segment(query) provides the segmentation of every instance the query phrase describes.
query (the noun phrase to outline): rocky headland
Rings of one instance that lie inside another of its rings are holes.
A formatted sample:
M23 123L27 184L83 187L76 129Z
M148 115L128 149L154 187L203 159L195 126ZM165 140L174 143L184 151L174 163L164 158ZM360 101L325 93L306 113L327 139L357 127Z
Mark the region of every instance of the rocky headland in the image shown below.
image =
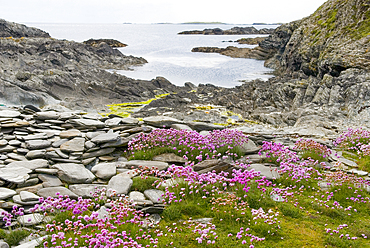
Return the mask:
M180 35L195 35L193 34L200 35L234 35L255 34L271 34L274 30L273 28L267 29L268 28L259 29L259 30L254 27L234 27L228 30L223 30L219 28L208 29L200 30L184 31L177 33Z
M31 209L41 200L59 193L74 199L91 198L91 192L98 188L107 190L107 197L115 198L113 192L126 195L132 207L150 215L157 223L162 220L159 215L165 208L162 197L165 192L157 189L148 189L140 193L133 186L133 181L140 178L143 167L166 172L172 163L182 166L186 163L183 157L171 154L162 154L150 160L127 160L124 152L136 138L157 128L196 131L199 138L209 135L209 131L235 129L248 136L248 142L242 144L242 160L220 159L209 159L195 164L192 169L200 175L213 171L222 172L238 169L241 174L247 171L257 172L264 180L271 181L280 178L277 165L266 162L266 153L258 154L264 142L277 142L293 150L294 143L301 137L314 138L316 146L324 145L333 149L333 140L348 127L369 127L370 88L369 57L368 45L370 37L369 21L370 5L362 1L329 0L310 16L301 20L282 25L256 47L243 55L247 58L264 59L267 66L275 69L276 76L268 81L254 80L230 89L207 84L196 86L188 82L182 87L175 86L165 79L159 77L150 81L132 79L107 71L107 69L128 69L132 66L146 63L145 59L124 55L105 41L93 41L92 45L50 38L48 34L40 30L1 20L0 25L0 95L2 103L12 107L0 107L0 212L11 215L13 210L23 207L25 216L6 220L0 217L0 226L14 228L21 226L44 230L43 223L52 221L38 212L31 214ZM328 157L324 167L315 164L310 167L319 167L326 176L341 170L346 175L357 175L367 187L364 191L369 191L368 171L359 169L357 162L335 155ZM96 113L108 111L106 104L126 103L125 107L129 108L141 102L141 108L126 118L115 114L100 115ZM107 210L116 207L108 202L98 206L96 214L109 215ZM207 51L238 54L239 50L211 48ZM318 191L327 190L330 186L326 181L317 181ZM179 184L168 174L163 183L168 186ZM35 247L35 241L25 242L22 247ZM238 167L239 161L248 164L247 168ZM5 242L0 241L1 247L8 247ZM283 201L279 194L275 201Z

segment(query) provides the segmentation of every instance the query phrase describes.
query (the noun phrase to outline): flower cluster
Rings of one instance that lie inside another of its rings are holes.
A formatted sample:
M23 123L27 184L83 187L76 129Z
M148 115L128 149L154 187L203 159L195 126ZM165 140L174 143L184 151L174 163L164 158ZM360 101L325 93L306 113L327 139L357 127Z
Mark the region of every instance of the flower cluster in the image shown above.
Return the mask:
M315 141L311 139L300 139L296 141L294 149L297 150L299 150L303 152L311 152L316 154L324 158L328 157L333 152L328 147Z
M213 159L224 158L225 156L229 156L235 158L242 155L240 148L244 144L248 142L248 137L241 132L240 131L227 129L223 130L215 130L209 134L204 136L195 131L170 129L156 129L148 134L142 133L129 143L127 151L131 156L135 157L138 151L148 151L152 149L167 149L167 152L171 152L179 155L190 161L201 161L207 159Z

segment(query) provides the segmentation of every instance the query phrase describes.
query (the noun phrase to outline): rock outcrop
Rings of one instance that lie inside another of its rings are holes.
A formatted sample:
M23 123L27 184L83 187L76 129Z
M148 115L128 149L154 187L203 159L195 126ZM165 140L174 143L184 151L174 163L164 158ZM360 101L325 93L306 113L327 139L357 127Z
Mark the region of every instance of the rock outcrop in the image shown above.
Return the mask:
M127 45L122 43L122 42L112 39L90 39L88 40L83 42L84 44L89 45L94 47L98 47L102 44L100 43L105 43L111 47L126 47Z
M20 24L12 22L8 22L3 19L0 19L0 37L11 37L15 38L30 37L35 37L50 38L49 34L39 29L30 27Z
M269 29L265 28L259 30L254 27L234 27L228 30L223 30L219 28L210 29L198 30L187 31L183 31L177 34L184 35L191 35L195 34L208 35L234 35L255 34L271 34L274 30L273 28Z
M110 47L107 43L103 42L96 47L72 41L60 40L49 38L48 34L40 30L8 22L2 21L0 27L7 32L0 32L0 103L8 105L25 105L30 104L40 107L47 105L59 104L71 109L78 109L88 111L104 111L107 104L146 100L155 96L158 91L162 93L175 91L176 87L163 78L158 78L151 81L134 80L115 73L108 72L107 69L128 69L132 66L146 63L146 59L123 55L120 51ZM14 37L23 36L20 38Z

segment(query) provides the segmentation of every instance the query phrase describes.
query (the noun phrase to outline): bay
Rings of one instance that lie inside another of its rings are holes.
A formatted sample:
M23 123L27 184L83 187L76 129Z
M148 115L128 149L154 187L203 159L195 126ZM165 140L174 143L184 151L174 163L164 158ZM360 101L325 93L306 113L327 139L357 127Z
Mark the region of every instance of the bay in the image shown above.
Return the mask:
M210 83L218 86L229 87L233 87L242 83L241 80L251 80L259 78L265 80L271 77L272 70L264 67L262 61L252 59L232 58L218 54L202 53L192 53L191 48L204 46L209 47L223 47L232 46L253 48L253 45L241 45L232 41L242 38L251 38L265 35L178 35L177 33L187 30L202 30L206 28L214 28L229 29L236 26L243 27L253 25L219 24L79 24L65 23L61 24L45 23L26 23L27 25L36 27L48 32L54 38L72 40L79 42L87 40L91 38L97 39L101 38L116 39L129 46L119 49L124 55L131 55L144 58L149 62L142 66L133 67L128 71L119 70L114 72L119 73L131 78L137 79L150 80L158 76L164 77L174 84L180 86L187 82L191 82L197 85ZM256 29L267 28L275 28L278 26L268 25L256 25Z

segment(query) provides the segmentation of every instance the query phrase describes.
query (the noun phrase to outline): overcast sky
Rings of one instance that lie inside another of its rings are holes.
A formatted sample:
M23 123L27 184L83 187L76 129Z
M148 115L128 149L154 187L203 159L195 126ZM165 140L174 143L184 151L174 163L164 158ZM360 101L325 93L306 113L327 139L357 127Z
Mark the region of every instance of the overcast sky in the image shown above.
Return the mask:
M281 22L288 22L299 19L309 15L315 11L326 0L228 0L224 1L208 0L92 0L0 0L0 18L10 21L24 23L36 22L53 23L122 23L126 22L135 23L154 23L167 22L176 23L197 21L206 22L216 21L229 23L242 24L248 24L258 22L272 23Z

